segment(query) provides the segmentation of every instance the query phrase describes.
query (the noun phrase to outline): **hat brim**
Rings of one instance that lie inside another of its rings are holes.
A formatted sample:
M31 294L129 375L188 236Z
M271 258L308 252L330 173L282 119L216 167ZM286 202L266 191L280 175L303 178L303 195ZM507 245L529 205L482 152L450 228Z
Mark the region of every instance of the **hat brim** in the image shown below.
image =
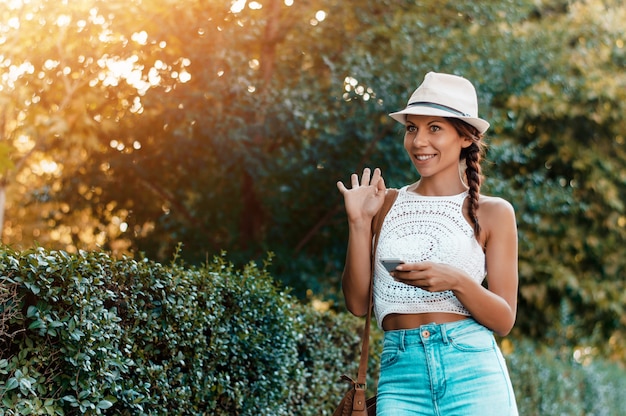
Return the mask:
M435 116L460 119L473 126L482 134L486 132L490 126L490 123L485 120L476 117L462 116L441 109L418 106L412 106L400 111L391 113L389 115L390 117L404 125L406 125L406 121L407 115L416 115Z

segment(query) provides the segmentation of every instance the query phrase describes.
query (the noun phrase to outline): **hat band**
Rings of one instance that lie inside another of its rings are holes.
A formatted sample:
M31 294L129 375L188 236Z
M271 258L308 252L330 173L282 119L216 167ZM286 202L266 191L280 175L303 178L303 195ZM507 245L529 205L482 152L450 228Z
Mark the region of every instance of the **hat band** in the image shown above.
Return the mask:
M464 113L453 108L446 106L430 102L414 102L408 104L407 107L417 106L421 106L433 108L449 112L459 116L466 117L471 117L471 115L466 113Z

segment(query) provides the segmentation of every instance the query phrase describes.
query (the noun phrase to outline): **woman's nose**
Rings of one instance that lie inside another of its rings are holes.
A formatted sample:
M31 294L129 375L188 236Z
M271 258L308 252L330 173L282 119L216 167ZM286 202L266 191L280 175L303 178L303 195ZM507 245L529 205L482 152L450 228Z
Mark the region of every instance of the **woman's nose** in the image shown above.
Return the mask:
M426 143L426 137L424 133L418 130L415 134L413 138L413 145L417 147L424 146Z

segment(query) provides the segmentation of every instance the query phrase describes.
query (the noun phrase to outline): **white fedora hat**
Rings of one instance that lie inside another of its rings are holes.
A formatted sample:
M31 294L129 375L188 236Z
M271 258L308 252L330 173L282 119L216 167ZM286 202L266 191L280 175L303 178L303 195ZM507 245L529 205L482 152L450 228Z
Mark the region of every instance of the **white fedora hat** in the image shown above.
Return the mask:
M458 118L477 128L480 133L485 133L490 126L488 122L478 117L478 105L476 92L474 87L469 80L459 76L440 73L428 72L422 83L411 96L405 109L389 114L392 118L405 125L407 115L422 115Z

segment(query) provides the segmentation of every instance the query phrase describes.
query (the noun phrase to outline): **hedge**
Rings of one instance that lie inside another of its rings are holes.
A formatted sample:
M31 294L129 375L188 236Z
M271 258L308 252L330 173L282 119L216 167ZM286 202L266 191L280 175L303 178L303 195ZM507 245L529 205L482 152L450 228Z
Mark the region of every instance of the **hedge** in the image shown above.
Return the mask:
M506 356L520 412L524 416L621 416L626 415L626 401L622 398L626 388L626 372L620 363L614 363L598 358L583 364L574 359L573 351L566 348L552 349L542 345L537 345L527 340L514 340L514 351Z
M102 252L69 253L38 248L20 252L3 247L0 253L0 416L34 414L62 415L85 414L147 415L330 415L347 385L339 381L342 373L356 374L362 320L345 313L322 312L297 300L273 281L266 266L249 265L235 270L222 254L199 268L176 263L164 265L144 259L115 259ZM613 366L584 366L555 360L544 350L540 356L528 341L514 341L514 351L507 355L522 415L626 415L618 395L626 388L623 371ZM374 329L369 389L374 392L382 333Z
M6 248L0 252L1 311L0 414L121 414L294 415L331 414L333 406L346 385L339 382L342 372L355 372L362 321L346 314L318 311L302 304L276 285L266 270L251 264L237 271L221 256L201 267L185 267L175 263L166 266L144 259L115 259L102 252L82 252L75 254L38 248L18 253Z

